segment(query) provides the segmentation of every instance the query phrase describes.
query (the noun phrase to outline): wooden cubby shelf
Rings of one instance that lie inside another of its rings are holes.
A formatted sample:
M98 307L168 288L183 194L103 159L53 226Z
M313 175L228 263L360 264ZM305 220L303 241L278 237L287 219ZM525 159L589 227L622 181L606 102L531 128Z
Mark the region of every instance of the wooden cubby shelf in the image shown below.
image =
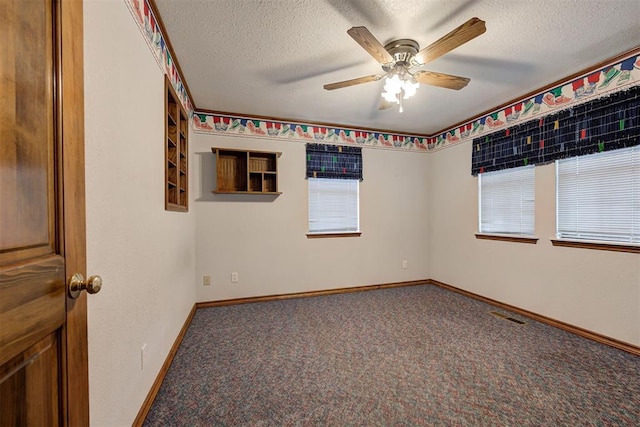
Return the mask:
M165 209L173 211L188 211L188 120L187 115L173 89L169 80L165 77L165 172Z
M212 192L216 194L263 194L278 195L282 193L278 191L278 159L282 153L278 152L270 152L262 151L229 149L212 147L212 151L215 156L217 183L216 188Z

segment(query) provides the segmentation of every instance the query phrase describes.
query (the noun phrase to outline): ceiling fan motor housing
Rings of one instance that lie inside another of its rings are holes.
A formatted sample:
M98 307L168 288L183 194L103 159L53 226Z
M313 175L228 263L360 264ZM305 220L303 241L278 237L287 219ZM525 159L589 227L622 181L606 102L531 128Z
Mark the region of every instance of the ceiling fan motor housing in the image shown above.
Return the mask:
M397 65L401 65L407 68L411 66L411 61L419 51L419 45L416 41L409 39L399 39L387 43L384 47L394 59L394 63L383 65L383 69L388 72Z

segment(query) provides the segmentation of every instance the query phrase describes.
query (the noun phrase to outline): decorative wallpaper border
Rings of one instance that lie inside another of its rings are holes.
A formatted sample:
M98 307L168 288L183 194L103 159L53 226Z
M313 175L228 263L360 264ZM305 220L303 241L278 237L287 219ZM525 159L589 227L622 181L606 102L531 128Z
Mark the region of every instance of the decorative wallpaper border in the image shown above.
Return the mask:
M311 141L344 144L353 144L386 148L426 151L434 151L474 139L478 137L540 117L640 84L640 55L636 52L617 61L572 80L568 80L557 86L527 98L434 136L400 134L358 130L354 128L330 127L307 124L258 119L244 116L229 116L195 111L192 118L194 132L222 135L294 140L305 142Z
M162 70L168 77L187 114L191 115L194 109L192 103L172 55L167 46L166 39L159 26L152 9L149 5L148 0L124 0L132 15L143 37L150 49L156 61Z
M422 152L434 151L465 142L486 134L540 117L640 84L640 49L636 49L628 55L603 67L573 79L568 79L557 86L520 100L508 106L435 135L419 135L365 130L348 127L331 126L256 118L250 116L217 114L195 111L190 98L156 18L148 0L124 0L159 66L169 78L186 111L192 119L192 128L196 133L277 140L287 140L367 146L399 150Z
M636 48L634 52L601 68L582 75L574 79L569 79L557 86L530 97L524 98L508 106L444 132L436 136L428 146L429 152L466 141L470 141L479 136L492 133L498 130L526 122L536 117L541 117L598 98L608 95L633 86L640 85L640 56Z
M435 139L417 135L389 133L374 131L359 130L354 128L338 127L260 119L242 116L221 115L212 113L195 111L192 118L193 131L197 133L270 139L275 140L290 140L303 142L332 143L347 145L358 145L394 149L426 151L429 144L433 144Z

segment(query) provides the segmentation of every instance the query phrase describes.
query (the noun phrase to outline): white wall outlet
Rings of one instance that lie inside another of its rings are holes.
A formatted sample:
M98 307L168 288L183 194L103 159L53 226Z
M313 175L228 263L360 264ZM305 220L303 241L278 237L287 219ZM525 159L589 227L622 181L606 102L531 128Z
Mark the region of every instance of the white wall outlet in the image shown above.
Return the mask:
M141 348L141 357L140 361L141 365L141 370L144 370L144 366L148 356L147 357L148 352L147 347L147 343L145 343Z
M211 276L207 275L203 276L203 284L204 286L208 286L211 285Z
M231 275L231 282L233 283L237 283L239 279L238 274L238 272L232 272Z
M407 269L408 267L408 262L407 260L403 260L402 263L402 267L403 269Z

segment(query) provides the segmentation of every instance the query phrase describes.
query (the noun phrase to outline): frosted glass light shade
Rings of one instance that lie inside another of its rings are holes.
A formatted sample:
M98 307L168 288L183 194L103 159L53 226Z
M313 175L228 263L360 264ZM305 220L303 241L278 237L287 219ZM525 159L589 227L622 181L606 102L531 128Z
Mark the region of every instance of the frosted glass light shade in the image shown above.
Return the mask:
M386 101L400 104L400 98L404 99L408 99L416 93L417 88L419 88L419 84L412 75L408 73L406 69L401 67L395 67L386 78L384 89L384 91L381 95Z

